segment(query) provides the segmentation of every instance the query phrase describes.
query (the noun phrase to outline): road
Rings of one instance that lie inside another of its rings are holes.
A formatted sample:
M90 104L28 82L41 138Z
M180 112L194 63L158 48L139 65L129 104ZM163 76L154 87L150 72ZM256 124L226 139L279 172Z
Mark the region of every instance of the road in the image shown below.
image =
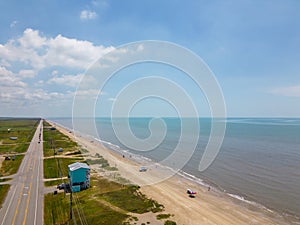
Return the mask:
M0 225L39 225L43 224L43 207L44 209L43 196L44 187L43 180L43 133L42 120L36 130L29 147L24 157L17 174L14 177L11 183L12 184L6 198L0 211ZM40 144L39 142L39 138L41 138Z

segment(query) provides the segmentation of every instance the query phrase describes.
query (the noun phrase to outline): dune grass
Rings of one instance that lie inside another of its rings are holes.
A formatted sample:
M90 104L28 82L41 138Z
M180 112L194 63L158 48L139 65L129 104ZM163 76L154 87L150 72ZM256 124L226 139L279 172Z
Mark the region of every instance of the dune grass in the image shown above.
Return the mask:
M78 151L78 147L77 143L73 141L67 136L57 130L51 130L51 126L46 122L44 122L43 138L44 142L44 155L45 157L54 155L54 149L58 155L63 154L63 153L58 152L58 148L62 148L64 153L69 151L74 152Z
M122 185L112 181L110 181L102 177L93 177L91 181L92 187L84 191L76 193L73 193L74 210L74 217L77 224L80 223L78 212L78 210L83 218L84 216L88 224L103 224L108 225L123 224L123 222L130 217L127 212L143 213L153 211L161 211L164 207L153 200L149 199L138 191L139 187L130 185ZM45 224L73 224L74 221L69 222L69 193L64 199L63 194L53 195L52 193L45 196L45 209L44 218Z

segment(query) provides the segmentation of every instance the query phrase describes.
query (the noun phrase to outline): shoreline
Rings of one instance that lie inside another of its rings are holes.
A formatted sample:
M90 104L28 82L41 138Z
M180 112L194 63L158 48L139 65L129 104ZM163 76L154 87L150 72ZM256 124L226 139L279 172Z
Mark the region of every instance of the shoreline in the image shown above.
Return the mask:
M181 171L169 177L170 172L166 171L171 169L157 163L148 158L125 151L107 148L104 144L116 146L111 143L103 141L91 136L79 133L74 134L74 131L58 123L46 120L57 127L62 132L77 142L91 154L97 152L107 159L112 166L116 166L122 177L126 178L132 182L141 186L141 191L145 194L161 203L166 207L166 211L175 214L174 219L178 224L207 224L215 223L222 224L295 224L300 222L294 222L290 220L289 215L287 217L258 203L250 201L241 196L236 195L219 190L215 186L208 191L209 184L202 179L188 173ZM138 170L138 167L146 165L145 160L157 166L151 167L141 178L141 174ZM198 195L195 199L188 198L185 192L188 187L197 191ZM162 174L169 178L156 183L155 182ZM156 184L149 185L153 181ZM126 154L125 158L122 156Z

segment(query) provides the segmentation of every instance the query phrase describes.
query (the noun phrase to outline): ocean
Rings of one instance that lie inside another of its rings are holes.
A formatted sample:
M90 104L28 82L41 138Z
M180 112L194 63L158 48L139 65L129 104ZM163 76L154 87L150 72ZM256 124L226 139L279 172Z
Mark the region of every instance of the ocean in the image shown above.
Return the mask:
M225 120L220 120L219 123L226 123L226 132L222 146L218 155L208 169L202 172L198 171L199 163L209 138L211 126L211 118L199 118L200 128L200 136L193 154L190 159L181 170L181 174L202 182L207 184L238 199L263 206L271 210L274 210L282 214L286 214L300 217L300 118L229 118ZM95 124L99 136L89 133L89 129L84 126L86 119L78 119L82 124L80 132L91 135L100 140L107 147L115 151L140 155L149 159L154 162L160 162L171 154L178 143L179 138L181 133L181 119L177 118L162 118L167 128L166 134L162 142L153 149L148 151L137 151L121 143L116 136L110 118L95 118ZM151 133L148 126L151 118L130 118L129 122L132 133L138 138L143 139L147 138ZM50 120L69 128L72 129L72 120L69 118L49 118ZM113 121L121 127L126 123L126 119L122 118L118 118ZM182 120L192 120L187 117ZM154 137L156 132L152 130Z

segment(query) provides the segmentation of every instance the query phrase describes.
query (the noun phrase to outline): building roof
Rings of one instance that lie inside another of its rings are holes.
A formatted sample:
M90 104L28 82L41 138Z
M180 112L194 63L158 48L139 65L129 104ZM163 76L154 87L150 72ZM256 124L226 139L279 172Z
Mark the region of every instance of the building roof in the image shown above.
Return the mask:
M75 162L77 163L75 163L68 165L68 167L70 171L74 171L81 168L90 169L90 167L85 163Z

